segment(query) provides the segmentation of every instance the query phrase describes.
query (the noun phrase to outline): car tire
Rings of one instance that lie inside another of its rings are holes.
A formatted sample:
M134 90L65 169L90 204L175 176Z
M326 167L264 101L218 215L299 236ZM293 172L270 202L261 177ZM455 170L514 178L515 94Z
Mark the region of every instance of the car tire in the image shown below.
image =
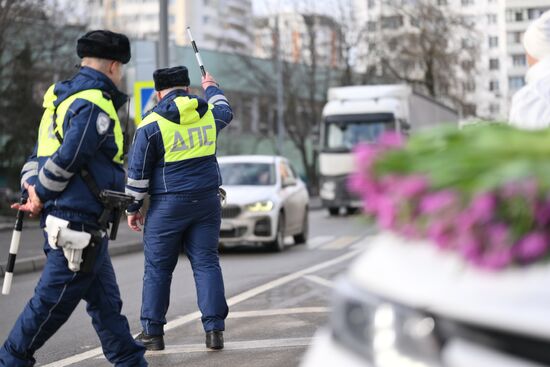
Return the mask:
M354 215L358 213L360 209L361 208L353 207L347 207L346 210L346 214L349 215Z
M340 211L340 208L338 207L329 207L328 210L330 216L338 216Z
M283 212L282 211L279 215L277 223L277 230L275 240L268 244L267 248L271 251L274 252L281 252L285 249L284 238L285 240L284 226L285 220L285 216Z
M296 244L303 244L307 243L309 231L309 220L308 209L306 206L301 233L298 234L293 236L295 245Z

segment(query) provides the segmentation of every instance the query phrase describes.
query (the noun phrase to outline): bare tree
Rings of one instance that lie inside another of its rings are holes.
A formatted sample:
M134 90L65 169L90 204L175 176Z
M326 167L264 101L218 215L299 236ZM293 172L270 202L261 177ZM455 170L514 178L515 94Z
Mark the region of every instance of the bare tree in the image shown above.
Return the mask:
M477 42L473 41L479 38L470 19L453 11L447 7L437 5L431 0L418 0L408 5L401 1L389 0L382 0L383 11L376 24L372 23L367 40L369 47L369 64L376 65L379 73L389 80L408 82L420 91L442 101L451 103L462 111L466 106L464 86L473 80L476 61L479 53Z
M36 133L42 112L41 101L42 95L50 84L56 80L69 76L74 70L74 66L77 60L74 50L75 40L85 27L69 25L65 17L70 14L70 9L64 8L62 12L56 1L36 0L0 0L0 110L0 164L10 186L17 187L19 170L26 157L31 153L36 139Z

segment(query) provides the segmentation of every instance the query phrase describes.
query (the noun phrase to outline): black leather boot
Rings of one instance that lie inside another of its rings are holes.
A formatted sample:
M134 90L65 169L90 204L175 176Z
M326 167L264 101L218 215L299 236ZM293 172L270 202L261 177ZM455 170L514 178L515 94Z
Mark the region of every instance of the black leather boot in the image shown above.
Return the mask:
M143 344L146 349L146 350L155 351L164 350L165 348L164 340L162 335L154 336L148 335L143 331L137 336L136 336L135 340Z
M216 350L223 349L224 347L223 331L217 331L216 330L212 331L206 332L206 346L207 348Z

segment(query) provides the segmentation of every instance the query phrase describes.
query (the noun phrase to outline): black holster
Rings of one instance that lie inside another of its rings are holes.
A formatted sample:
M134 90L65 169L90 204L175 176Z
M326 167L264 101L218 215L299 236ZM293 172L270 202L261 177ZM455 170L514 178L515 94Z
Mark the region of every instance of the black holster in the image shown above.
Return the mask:
M90 232L92 236L89 245L83 250L82 257L82 261L80 271L84 273L92 273L96 260L98 252L103 241L103 236L101 232Z

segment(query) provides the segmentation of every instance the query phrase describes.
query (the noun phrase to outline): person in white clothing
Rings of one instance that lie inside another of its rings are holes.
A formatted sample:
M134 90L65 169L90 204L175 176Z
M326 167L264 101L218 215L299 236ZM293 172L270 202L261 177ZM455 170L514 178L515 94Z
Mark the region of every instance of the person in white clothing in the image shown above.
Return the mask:
M520 128L533 130L546 128L550 127L550 11L546 11L539 18L532 22L525 33L523 40L523 44L527 54L527 60L529 67L526 77L526 85L522 88L513 96L509 119L511 124Z

